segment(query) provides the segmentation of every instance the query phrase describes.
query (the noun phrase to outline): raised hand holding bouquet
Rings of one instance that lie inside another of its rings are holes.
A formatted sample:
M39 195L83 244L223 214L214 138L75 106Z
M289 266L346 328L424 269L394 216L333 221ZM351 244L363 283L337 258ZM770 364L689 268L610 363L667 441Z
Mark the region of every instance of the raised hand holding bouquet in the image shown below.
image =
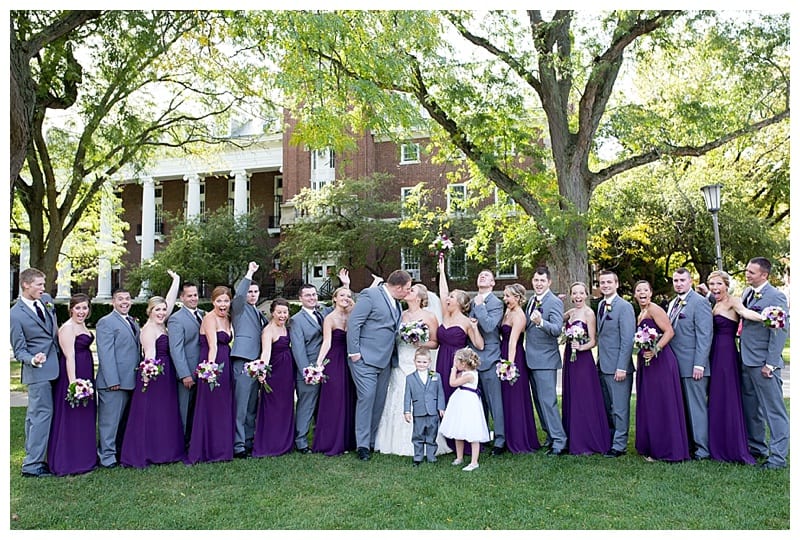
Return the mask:
M446 253L453 249L454 245L452 241L445 233L441 233L430 245L430 249L438 254L439 260L443 260Z
M79 405L87 406L89 399L93 398L94 394L94 388L91 380L85 379L77 378L68 386L66 399L72 408L73 408Z

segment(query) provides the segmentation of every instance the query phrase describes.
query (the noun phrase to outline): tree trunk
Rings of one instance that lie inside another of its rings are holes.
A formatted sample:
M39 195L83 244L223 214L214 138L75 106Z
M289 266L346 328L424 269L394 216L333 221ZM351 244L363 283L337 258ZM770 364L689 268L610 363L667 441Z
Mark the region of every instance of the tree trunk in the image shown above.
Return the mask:
M565 304L569 302L570 285L576 281L585 282L591 295L592 285L588 279L588 257L586 249L587 237L587 231L585 227L573 227L571 233L565 235L557 241L550 251L551 259L553 264L548 266L551 272L552 282L551 290L556 294L565 295Z

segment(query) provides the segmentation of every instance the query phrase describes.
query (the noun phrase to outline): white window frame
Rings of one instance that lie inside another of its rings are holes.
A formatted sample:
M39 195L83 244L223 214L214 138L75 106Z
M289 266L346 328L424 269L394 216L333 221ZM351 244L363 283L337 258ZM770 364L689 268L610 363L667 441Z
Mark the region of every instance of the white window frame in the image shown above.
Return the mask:
M420 281L421 259L419 252L409 247L401 247L401 268L410 274L413 280Z
M410 142L401 144L400 151L400 165L407 164L420 163L420 156L421 156L419 143L413 143Z
M160 183L154 186L154 205L155 209L154 218L154 232L156 236L163 234L163 187Z
M456 245L447 255L447 274L452 279L465 279L467 276L467 266L466 247L462 245Z
M495 254L496 262L495 267L497 270L496 279L518 279L518 268L516 262L513 263L513 270L511 273L505 272L499 261L499 253L501 249L502 244L499 243L495 245Z
M451 215L463 215L466 213L467 187L466 183L455 183L453 184L448 184L447 189L447 213ZM458 200L458 205L454 204ZM458 190L462 193L457 194ZM460 208L455 208L457 206Z
M335 151L331 148L324 148L326 149L310 150L311 168L311 175L310 182L312 190L318 190L335 180Z

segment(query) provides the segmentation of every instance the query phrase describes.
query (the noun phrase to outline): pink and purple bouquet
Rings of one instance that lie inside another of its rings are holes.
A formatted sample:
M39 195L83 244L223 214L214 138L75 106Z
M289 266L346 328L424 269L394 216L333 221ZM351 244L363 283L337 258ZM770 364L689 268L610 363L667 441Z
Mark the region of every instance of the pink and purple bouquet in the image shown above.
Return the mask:
M401 323L399 331L399 335L402 340L407 343L414 344L423 343L428 341L430 336L428 325L422 321L418 320L413 322Z
M441 233L430 245L429 248L433 251L437 253L440 260L443 259L446 253L453 249L454 245L452 241L445 233Z
M496 373L501 382L508 382L511 386L517 381L520 375L519 371L511 360L505 359L500 359L496 365Z
M329 359L325 359L322 364L323 365L317 366L316 364L307 366L303 370L303 375L305 384L316 385L323 383L329 378L324 372L325 365L329 364Z
M195 373L197 376L198 380L202 380L208 383L210 391L213 391L218 385L219 387L218 379L220 375L220 370L224 367L224 363L218 364L211 360L207 360L198 364Z
M164 372L163 360L156 358L144 358L139 364L137 369L140 371L140 376L143 383L142 392L146 391L150 382L151 382Z
M780 329L785 327L786 321L786 312L781 306L769 306L762 309L761 315L765 326L772 329Z
M250 362L245 363L244 366L246 373L253 379L259 380L266 393L271 393L272 389L266 380L271 374L272 367L263 360L257 359Z
M87 406L89 399L93 398L94 394L94 388L91 380L86 379L76 378L73 382L69 384L67 391L66 399L72 408L73 408L79 405Z
M640 350L648 351L647 350L653 351L657 356L658 352L657 342L660 336L657 330L648 326L643 326L638 328L634 336L634 345ZM650 360L645 358L645 366L649 366Z
M589 339L586 330L580 324L575 324L565 327L565 338L572 343L571 350L570 362L575 362L577 350L576 351L575 345L588 343Z

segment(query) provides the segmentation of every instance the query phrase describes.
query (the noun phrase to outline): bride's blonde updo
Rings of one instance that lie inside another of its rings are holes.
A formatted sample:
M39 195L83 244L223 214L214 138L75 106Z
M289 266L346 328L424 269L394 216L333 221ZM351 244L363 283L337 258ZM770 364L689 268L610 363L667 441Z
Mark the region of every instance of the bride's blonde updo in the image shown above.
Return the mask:
M421 283L416 283L412 288L416 290L418 297L420 301L420 307L423 308L427 307L429 303L428 296L428 290L426 286Z

